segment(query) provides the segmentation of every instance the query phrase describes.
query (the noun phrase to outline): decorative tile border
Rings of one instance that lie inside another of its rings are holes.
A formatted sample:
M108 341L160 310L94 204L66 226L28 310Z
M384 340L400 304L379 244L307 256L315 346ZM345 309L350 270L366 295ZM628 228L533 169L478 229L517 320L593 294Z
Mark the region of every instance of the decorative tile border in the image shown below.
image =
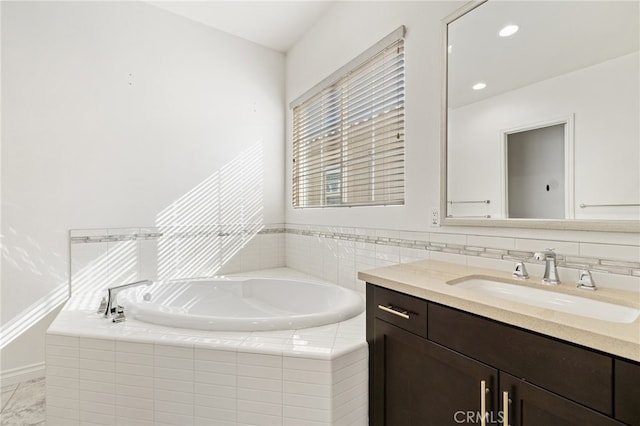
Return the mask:
M97 233L96 230L71 230L70 243L75 244L93 243L116 242L140 240L156 240L162 238L220 237L272 234L285 233L284 227L265 227L259 224L252 224L250 225L218 225L204 226L200 225L179 227L147 228L141 228L147 232L142 232L138 231L139 228L126 229L131 232L112 232L105 230L101 233ZM157 231L150 231L150 229L157 229ZM123 231L121 228L117 231ZM90 235L82 235L85 233Z
M107 230L100 235L94 230L86 230L86 235L82 235L82 230L72 231L70 239L71 244L127 241L138 240L156 240L162 238L183 238L208 237L219 238L223 237L274 234L288 234L361 243L439 252L469 256L475 256L500 260L515 261L526 260L530 262L543 264L543 261L533 260L533 251L487 247L412 239L397 238L381 235L369 235L364 232L379 232L384 235L384 231L364 230L355 233L335 232L324 229L304 229L278 224L267 225L257 224L232 224L228 225L203 225L164 228L133 228L112 233ZM621 275L640 276L640 262L602 258L557 254L557 266L576 269L585 268L595 271Z

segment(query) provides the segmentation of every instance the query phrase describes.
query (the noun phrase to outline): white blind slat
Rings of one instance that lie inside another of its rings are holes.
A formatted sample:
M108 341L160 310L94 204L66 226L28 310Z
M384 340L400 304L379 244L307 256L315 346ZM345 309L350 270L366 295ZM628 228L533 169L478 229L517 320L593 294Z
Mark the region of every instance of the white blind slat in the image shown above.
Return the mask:
M368 51L369 57L364 60L358 58L356 67L344 71L344 76L333 78L331 84L323 88L314 87L315 94L306 96L293 107L293 207L351 206L404 204L404 41L400 38L389 41L378 53Z

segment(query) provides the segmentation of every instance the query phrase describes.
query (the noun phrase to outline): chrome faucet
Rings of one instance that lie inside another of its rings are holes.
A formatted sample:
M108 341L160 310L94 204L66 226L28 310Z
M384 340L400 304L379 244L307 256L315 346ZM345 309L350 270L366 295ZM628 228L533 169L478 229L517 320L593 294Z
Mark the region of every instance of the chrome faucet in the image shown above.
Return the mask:
M117 295L120 291L134 287L145 285L151 285L153 282L149 280L143 280L111 287L107 289L108 294L106 299L103 298L98 310L98 314L103 314L104 317L108 317L114 314L113 322L120 322L125 320L123 307L118 305L117 300Z
M544 251L534 253L534 259L539 260L545 260L545 270L542 282L545 284L554 285L560 284L560 280L558 274L556 263L556 254L552 248L548 248Z

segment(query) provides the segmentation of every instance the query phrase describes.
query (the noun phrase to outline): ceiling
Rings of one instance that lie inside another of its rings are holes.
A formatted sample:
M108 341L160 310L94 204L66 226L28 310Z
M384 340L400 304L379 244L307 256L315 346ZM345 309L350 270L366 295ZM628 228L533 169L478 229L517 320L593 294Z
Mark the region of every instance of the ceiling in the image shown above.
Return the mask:
M287 52L303 35L331 6L335 2L331 1L235 1L231 0L221 1L197 1L181 0L179 1L150 1L151 4L176 14L261 45L282 52Z

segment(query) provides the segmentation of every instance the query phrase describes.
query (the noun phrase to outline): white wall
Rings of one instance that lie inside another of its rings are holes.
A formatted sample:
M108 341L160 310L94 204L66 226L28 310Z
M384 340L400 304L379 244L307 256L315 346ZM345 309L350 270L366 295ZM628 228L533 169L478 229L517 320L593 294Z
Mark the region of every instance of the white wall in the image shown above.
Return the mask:
M555 247L567 260L566 280L577 279L577 263L588 264L603 272L598 277L604 285L618 285L623 288L640 288L640 235L636 233L618 233L533 229L463 227L459 226L433 227L429 225L430 209L440 205L440 124L442 37L441 20L464 3L458 2L337 2L287 55L286 101L290 102L400 25L406 26L406 201L405 206L307 209L293 209L291 205L291 111L287 111L287 132L286 218L287 228L299 230L295 235L286 234L286 265L300 268L306 272L362 289L355 276L358 270L425 257L433 259L501 269L513 268L514 259L547 247ZM541 265L533 265L532 272L538 272Z
M640 102L639 55L633 53L461 107L449 111L452 142L449 147L449 154L452 158L449 185L451 199L491 199L492 203L487 212L494 217L502 217L501 190L502 184L501 131L542 123L546 121L574 117L574 134L575 202L572 206L578 219L612 218L639 219L639 208L578 208L579 204L600 204L639 203L640 195ZM470 208L465 214L475 214Z
M252 191L258 188L261 202L254 219L269 223L283 223L283 153L284 55L220 32L142 2L2 2L2 286L1 317L3 329L21 320L28 328L66 297L69 276L68 231L73 228L107 228L167 225L158 222L176 200L181 200L202 182L222 182L223 178L237 185L234 173L243 174L229 168L244 152L259 153L260 182L251 181ZM43 335L5 347L3 353L23 354L23 365L42 362L42 352L30 348L43 346ZM15 369L16 356L5 356L1 370ZM239 198L247 188L240 185L234 189ZM189 224L189 217L182 218L180 224ZM207 221L223 220L208 216Z

